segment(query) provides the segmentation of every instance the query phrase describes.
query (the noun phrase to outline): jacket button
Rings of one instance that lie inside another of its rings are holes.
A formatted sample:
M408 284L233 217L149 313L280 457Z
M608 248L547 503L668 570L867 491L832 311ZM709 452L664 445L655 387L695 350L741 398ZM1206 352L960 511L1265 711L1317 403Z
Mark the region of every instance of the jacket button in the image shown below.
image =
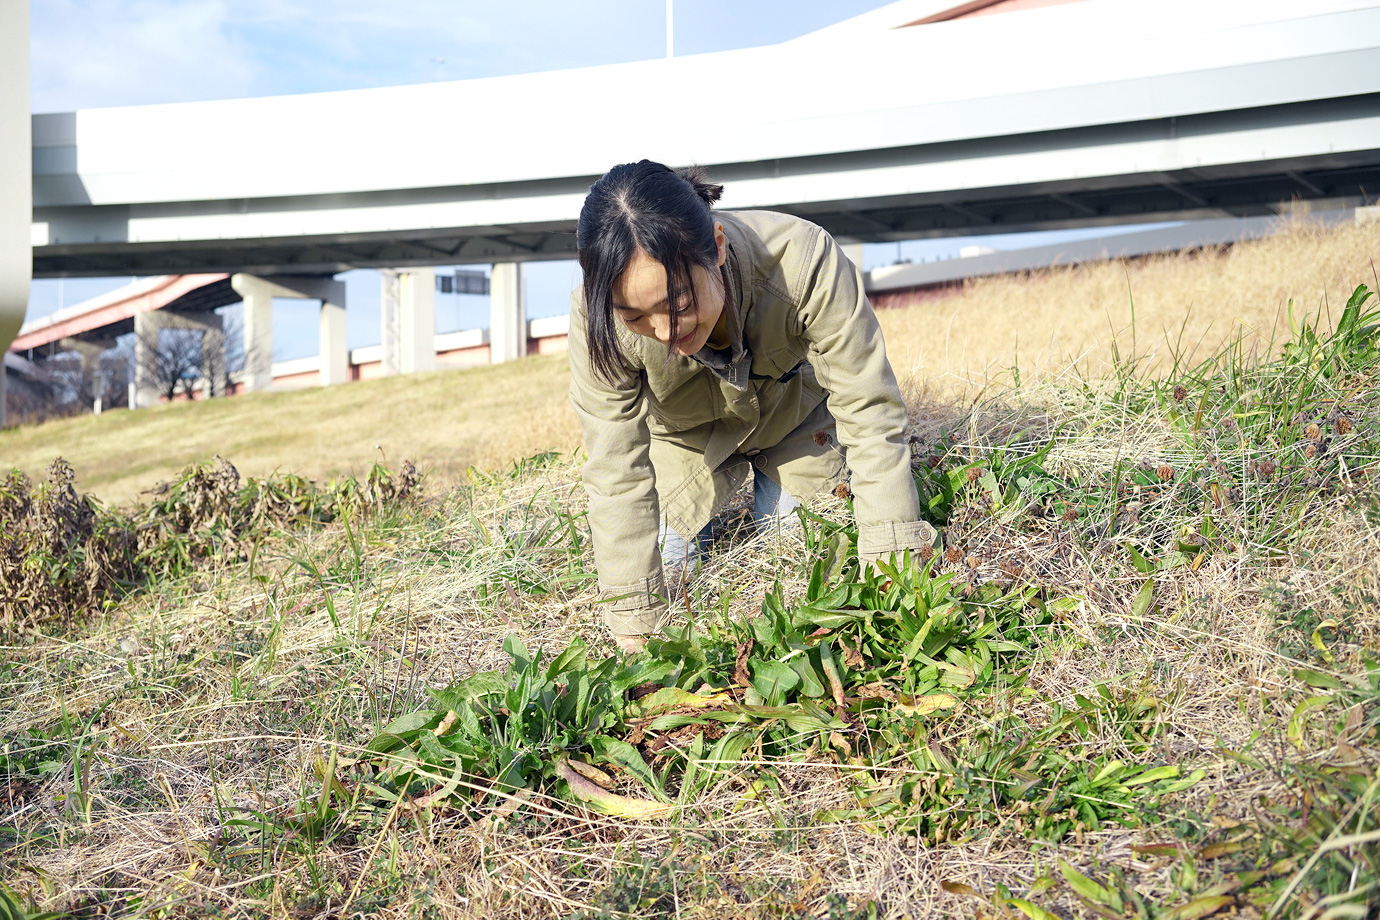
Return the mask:
M765 454L759 453L752 458L752 462L755 467L760 470L764 470L767 465L767 458Z

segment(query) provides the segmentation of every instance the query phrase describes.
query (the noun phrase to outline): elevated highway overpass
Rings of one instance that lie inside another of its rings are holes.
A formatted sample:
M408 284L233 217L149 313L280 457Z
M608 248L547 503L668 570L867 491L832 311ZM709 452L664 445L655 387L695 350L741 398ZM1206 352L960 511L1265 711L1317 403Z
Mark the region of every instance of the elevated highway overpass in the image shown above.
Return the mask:
M1204 217L1253 216L1366 205L1380 188L1380 0L1094 0L956 20L956 9L1034 6L1036 0L900 0L876 11L781 45L665 60L407 87L34 115L31 122L32 272L37 277L221 273L266 278L299 293L348 268L495 263L494 354L519 355L525 338L519 262L572 257L574 223L588 185L613 164L645 156L673 164L700 163L726 184L726 208L773 208L807 216L849 243ZM0 340L9 341L23 314L14 297L0 296ZM341 305L322 295L324 344ZM267 287L248 325L266 329ZM8 195L9 211L31 190Z
M384 89L37 115L33 121L33 268L36 277L200 272L327 273L354 267L517 261L571 256L575 218L587 185L614 163L645 156L671 163L701 163L728 186L723 206L780 208L810 217L850 242L1208 216L1257 215L1316 203L1342 207L1380 189L1380 1L1364 0L1219 0L1215 2L1099 0L947 22L907 25L954 0L905 0L860 20L776 46L577 70Z

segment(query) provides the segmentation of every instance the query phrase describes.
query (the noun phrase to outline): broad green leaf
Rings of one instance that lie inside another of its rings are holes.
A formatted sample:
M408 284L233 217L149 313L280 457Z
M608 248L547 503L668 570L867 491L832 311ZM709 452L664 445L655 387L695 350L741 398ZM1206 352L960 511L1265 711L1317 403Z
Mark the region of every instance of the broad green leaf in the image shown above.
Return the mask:
M1062 920L1057 915L1024 899L1016 898L1011 898L1006 901L1010 906L1015 907L1032 920Z
M1295 669L1292 673L1296 678L1311 687L1330 689L1344 689L1345 685L1335 677L1321 672L1307 669Z
M1298 705L1291 716L1286 729L1287 737L1300 751L1304 751L1303 732L1307 714L1311 709L1326 705L1331 702L1331 697L1323 696L1314 696L1306 699Z
M407 742L401 736L385 732L381 732L373 737L365 746L365 750L372 753L384 754L402 747L406 746Z
M836 719L826 713L812 713L800 711L784 717L784 721L793 731L811 734L846 728L846 723Z
M838 662L833 657L832 646L828 639L824 639L818 647L821 660L821 666L830 689L831 695L836 704L842 706L845 699L843 682Z
M1124 761L1118 760L1112 760L1103 766L1093 778L1092 782L1095 784L1099 783L1121 770L1125 765Z
M572 768L563 757L555 762L554 768L556 775L565 781L572 795L595 810L608 815L634 820L652 820L666 816L672 809L671 805L653 801L634 799L610 792Z
M1003 493L996 477L991 470L984 470L981 474L978 480L978 484L987 494L992 504L998 507L1002 504L1003 498Z
M1154 597L1154 582L1153 578L1147 578L1133 601L1131 612L1131 616L1135 619L1143 618L1150 610Z
M609 682L616 692L621 693L643 684L658 682L677 669L680 663L674 661L655 659L638 659L616 674Z
M902 656L902 665L907 665L921 653L927 639L937 620L936 611L931 610L929 616L922 625L908 644ZM927 655L923 660L929 661Z
M402 736L435 726L440 722L444 714L436 710L420 710L396 718L382 729L381 734L389 734Z
M1327 648L1322 637L1322 631L1325 629L1335 629L1340 625L1336 620L1328 619L1319 624L1312 634L1311 639L1312 644L1316 651L1318 651L1325 662L1332 664L1335 660Z
M787 693L799 685L800 679L793 669L777 660L764 661L753 657L750 662L753 686L765 701L770 705L774 699L778 701Z
M1180 768L1176 765L1169 765L1148 769L1140 773L1122 780L1123 784L1127 786L1135 786L1166 779L1177 779L1180 775Z
M814 600L819 596L826 582L825 578L826 564L825 560L821 559L816 561L812 567L810 577L805 595L807 600Z
M1147 575L1152 574L1155 570L1155 565L1150 561L1132 544L1126 542L1125 546L1130 556L1132 565L1139 573Z
M477 673L446 688L429 690L429 694L437 703L440 708L459 711L464 703L495 693L502 693L509 688L509 680L506 673L498 671L488 671Z
M823 607L822 600L815 605L802 605L792 612L790 622L795 628L814 627L834 629L872 616L873 611L846 609L832 609Z
M1077 611L1082 605L1085 599L1080 595L1067 595L1045 603L1046 610L1052 614L1065 614Z
M1179 780L1164 787L1160 790L1161 794L1168 794L1184 790L1194 785L1206 777L1206 771L1202 769L1195 769L1189 776Z
M531 664L531 658L521 639L515 634L509 633L502 644L503 651L512 658L517 669L524 669Z
M1156 563L1155 568L1157 572L1168 571L1187 564L1191 555L1198 552L1198 548L1194 547L1188 552L1178 549L1166 554Z
M1235 903L1235 898L1230 895L1216 895L1196 898L1181 906L1173 909L1160 916L1167 920L1202 920Z
M811 698L819 698L825 695L825 688L809 657L804 655L798 655L790 661L790 666L800 680L801 692Z
M834 581L842 572L848 560L850 547L850 540L846 532L840 530L830 539L824 560L824 567L823 580L826 585Z
M1075 870L1061 858L1057 862L1060 871L1074 890L1084 897L1097 903L1110 906L1114 901L1112 894L1107 888Z
M637 748L627 742L604 735L596 735L589 739L593 759L616 764L624 768L644 785L653 794L661 797L660 786L655 776L642 757Z
M657 716L680 709L692 709L696 710L721 707L732 704L733 700L730 694L723 692L706 696L697 694L675 687L666 687L658 690L627 705L627 712L630 717L638 719Z
M583 668L587 659L587 649L584 641L577 637L547 668L545 679L549 683L553 682L557 677L569 671Z

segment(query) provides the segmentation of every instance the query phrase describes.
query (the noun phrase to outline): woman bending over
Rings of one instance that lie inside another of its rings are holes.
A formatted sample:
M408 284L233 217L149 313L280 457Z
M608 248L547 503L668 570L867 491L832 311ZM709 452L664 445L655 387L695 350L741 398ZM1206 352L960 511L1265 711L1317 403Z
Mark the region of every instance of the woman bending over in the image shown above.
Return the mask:
M571 400L582 425L589 460L583 469L600 591L611 599L605 620L622 649L636 650L667 615L665 570L692 567L709 536L708 523L751 473L754 484L754 519L769 527L802 500L849 481L857 520L859 556L868 561L935 544L937 534L921 517L905 430L907 414L858 270L823 229L800 218L767 211L717 212L711 208L723 192L697 169L676 170L647 160L615 167L592 186L578 219L577 244L584 284L575 294L570 325Z

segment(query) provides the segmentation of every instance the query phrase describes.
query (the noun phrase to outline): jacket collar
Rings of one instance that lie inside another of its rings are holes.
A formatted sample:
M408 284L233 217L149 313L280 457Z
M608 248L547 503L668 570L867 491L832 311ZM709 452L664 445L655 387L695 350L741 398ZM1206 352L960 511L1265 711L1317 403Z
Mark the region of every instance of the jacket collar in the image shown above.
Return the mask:
M747 286L743 283L742 268L736 248L731 240L727 241L728 255L723 274L726 284L725 308L728 315L727 327L731 344L728 350L715 350L706 345L691 358L737 390L744 391L750 386L751 352L744 335L746 309L748 305L745 296ZM725 228L731 225L725 220Z

